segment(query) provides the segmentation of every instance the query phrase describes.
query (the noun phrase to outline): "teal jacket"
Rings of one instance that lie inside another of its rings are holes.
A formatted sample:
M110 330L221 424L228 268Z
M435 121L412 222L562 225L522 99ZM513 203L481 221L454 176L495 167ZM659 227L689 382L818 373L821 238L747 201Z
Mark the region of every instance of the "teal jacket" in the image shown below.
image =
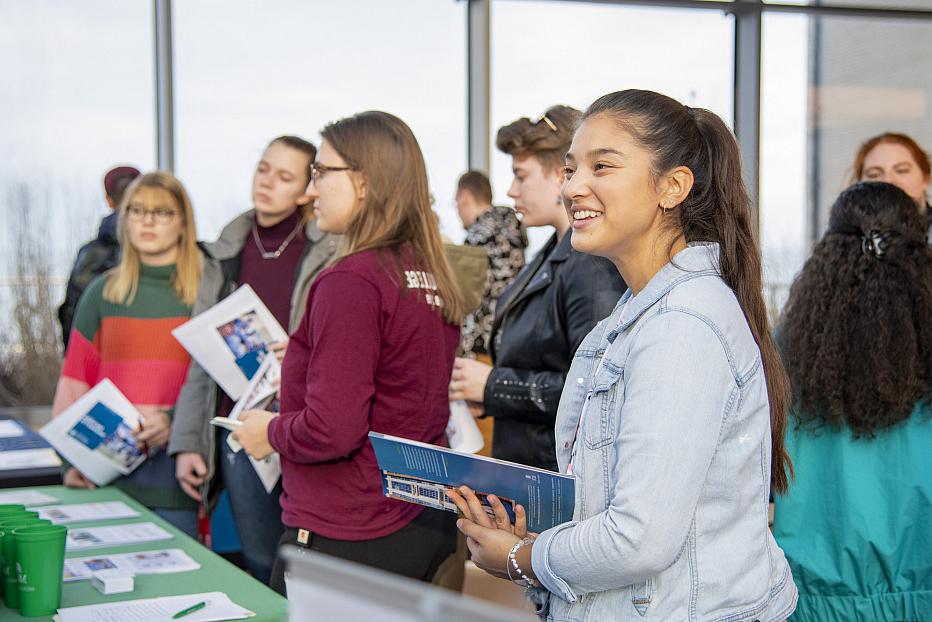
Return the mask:
M786 496L775 496L774 536L788 559L800 595L793 621L835 621L932 620L932 421L929 407L917 406L910 419L880 432L872 439L854 439L848 429L801 430L791 421L786 436L787 449L797 472Z

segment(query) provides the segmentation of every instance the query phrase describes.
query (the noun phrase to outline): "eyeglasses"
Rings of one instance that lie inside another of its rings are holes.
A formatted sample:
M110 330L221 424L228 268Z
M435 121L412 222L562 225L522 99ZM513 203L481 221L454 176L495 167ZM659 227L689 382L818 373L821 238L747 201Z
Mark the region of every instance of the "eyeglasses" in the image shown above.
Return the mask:
M348 166L342 167L335 167L329 166L316 162L311 162L310 167L311 177L313 181L318 179L327 173L332 172L358 170L353 167Z
M170 208L162 207L157 207L153 209L149 209L136 205L129 205L126 210L128 216L131 221L140 222L144 222L150 214L153 218L154 222L161 225L170 224L178 214L178 211Z

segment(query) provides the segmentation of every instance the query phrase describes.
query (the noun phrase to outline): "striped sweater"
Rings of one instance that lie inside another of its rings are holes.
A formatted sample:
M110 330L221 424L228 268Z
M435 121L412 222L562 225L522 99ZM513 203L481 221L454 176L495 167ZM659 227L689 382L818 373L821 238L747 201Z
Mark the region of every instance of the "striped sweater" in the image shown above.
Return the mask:
M100 276L90 284L79 301L59 384L56 407L62 394L67 405L103 379L108 377L135 406L155 406L172 410L186 377L190 357L171 334L171 330L187 321L191 315L191 308L180 300L171 285L175 265L155 267L142 265L138 290L131 305L113 304L102 297L107 275ZM174 476L174 462L163 449L155 452L134 472L115 481L114 485L149 507L181 509L195 508L195 503L180 490Z

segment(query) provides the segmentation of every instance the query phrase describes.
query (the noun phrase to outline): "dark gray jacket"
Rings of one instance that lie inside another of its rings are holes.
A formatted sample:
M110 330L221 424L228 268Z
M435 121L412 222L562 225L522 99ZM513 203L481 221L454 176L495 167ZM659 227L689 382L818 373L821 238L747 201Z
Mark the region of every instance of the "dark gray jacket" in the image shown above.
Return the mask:
M192 360L186 380L175 407L169 450L171 455L183 452L197 452L205 458L209 472L202 490L205 499L215 472L216 436L208 421L217 414L219 387L196 362ZM254 219L254 211L250 210L238 216L225 227L216 242L202 245L208 255L205 259L201 280L193 310L193 316L203 312L234 291L237 286L240 253L251 232ZM307 241L293 288L288 333L293 332L303 315L310 287L314 278L326 265L338 248L339 236L322 233L312 219L306 225L304 231Z

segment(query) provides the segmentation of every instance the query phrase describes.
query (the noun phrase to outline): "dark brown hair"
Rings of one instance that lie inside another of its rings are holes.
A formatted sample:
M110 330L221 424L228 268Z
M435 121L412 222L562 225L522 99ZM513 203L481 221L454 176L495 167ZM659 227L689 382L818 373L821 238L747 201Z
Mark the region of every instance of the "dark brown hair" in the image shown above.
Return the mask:
M352 214L334 262L348 255L372 249L384 249L391 252L400 269L400 247L409 245L420 268L433 274L438 293L443 302L442 315L447 322L459 325L463 318L463 304L459 287L445 254L436 215L432 210L426 168L421 150L412 131L402 120L386 112L367 111L328 124L321 132L322 138L332 146L351 169L351 173L364 175L366 185L366 195L363 205Z
M311 182L310 167L310 163L313 162L317 154L317 148L313 143L295 135L283 135L271 140L268 146L279 143L303 153L308 156L309 160L308 165L304 171L307 185Z
M491 204L493 196L489 178L483 172L476 170L469 170L459 178L456 191L457 195L463 191L467 191L479 202L483 204Z
M912 198L896 186L880 182L861 182L842 192L832 207L827 230L794 283L781 320L779 337L792 383L797 423L809 426L849 427L855 436L872 436L874 432L908 418L918 401L932 399L932 252L924 236L925 226Z
M899 144L907 149L926 178L932 177L932 163L929 156L914 139L904 133L887 132L875 136L862 143L856 153L850 183L855 183L863 179L864 165L867 154L876 146L883 143Z
M283 135L277 137L270 142L267 148L276 143L281 144L305 154L308 158L308 165L304 167L305 185L309 185L311 180L310 165L316 158L317 150L316 146L312 143L296 135ZM310 220L313 216L311 203L298 205L298 211L304 222Z
M550 108L536 121L524 117L500 128L496 137L496 145L499 150L509 155L521 157L531 155L536 156L545 172L549 173L563 168L565 155L569 148L577 124L581 114L579 110L568 106L558 105Z
M769 396L772 446L771 485L778 493L786 490L792 466L784 448L784 432L790 396L789 381L772 337L763 296L761 257L751 222L750 201L743 181L740 150L733 134L720 118L709 110L688 108L670 97L644 90L626 90L605 95L594 102L585 113L582 120L603 115L615 121L651 154L652 173L655 179L678 166L688 167L694 175L694 185L682 203L668 213L668 226L684 237L686 242L709 241L719 243L719 267L723 279L735 293L760 352Z

